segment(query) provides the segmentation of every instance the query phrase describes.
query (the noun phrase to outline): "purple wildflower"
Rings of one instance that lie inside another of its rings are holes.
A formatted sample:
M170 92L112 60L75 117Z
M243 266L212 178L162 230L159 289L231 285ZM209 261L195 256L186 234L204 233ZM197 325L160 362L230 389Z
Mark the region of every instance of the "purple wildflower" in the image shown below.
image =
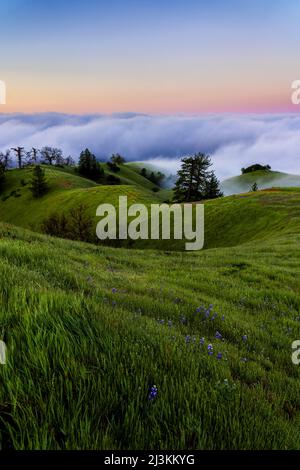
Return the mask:
M222 339L222 336L220 332L218 331L216 331L215 336L215 338L219 340Z
M157 387L155 386L157 385L154 385L150 387L150 391L148 397L149 400L153 400L157 397L158 391Z
M209 355L213 355L213 348L212 344L209 344L207 348L208 349L208 353Z
M117 289L116 288L112 288L112 293L116 293L117 291Z
M218 360L222 360L223 354L222 356L222 352L218 352L217 357Z
M190 343L191 339L191 336L190 335L186 335L185 339L186 343Z
M205 339L203 336L200 340L200 344L202 347L205 341Z
M242 338L243 341L246 342L247 342L248 337L246 336L248 335L243 335Z

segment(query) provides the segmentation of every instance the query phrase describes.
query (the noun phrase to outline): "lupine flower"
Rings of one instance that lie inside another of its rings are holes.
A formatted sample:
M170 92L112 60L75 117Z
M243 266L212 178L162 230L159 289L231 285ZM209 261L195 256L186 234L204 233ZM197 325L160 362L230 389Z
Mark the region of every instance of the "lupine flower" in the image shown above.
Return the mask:
M166 322L164 321L166 320L163 319L159 320L160 325L161 324L164 324Z
M186 343L190 343L191 340L191 336L189 335L188 334L185 338Z
M242 338L243 341L246 342L248 338L247 339L247 335L243 335Z
M217 357L218 360L221 360L223 356L222 353L223 352L218 352Z
M216 331L215 336L215 338L219 340L222 339L222 336L219 331Z
M116 288L112 288L112 293L116 293L117 291L117 289Z
M200 340L200 344L202 347L205 341L205 339L203 336Z
M157 385L154 385L150 387L150 391L148 397L149 400L153 400L157 397L158 391L157 387L155 386Z
M225 320L225 316L223 314L221 320L224 321Z
M217 316L217 312L216 314L215 312L211 318L212 321L214 321Z
M207 348L208 349L208 353L209 355L213 355L213 348L212 344L209 344Z

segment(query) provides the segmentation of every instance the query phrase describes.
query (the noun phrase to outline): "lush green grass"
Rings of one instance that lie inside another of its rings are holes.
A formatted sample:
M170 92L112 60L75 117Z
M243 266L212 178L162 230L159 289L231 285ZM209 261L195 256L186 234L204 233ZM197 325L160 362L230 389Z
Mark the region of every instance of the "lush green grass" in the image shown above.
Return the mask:
M22 186L21 179L29 182L31 169L8 171L7 180L0 202L0 220L37 231L41 231L42 222L53 212L66 213L73 207L84 204L89 216L93 222L93 234L97 223L96 212L98 205L107 202L117 206L119 196L128 196L128 205L138 202L144 203L148 208L150 214L150 205L161 201L157 195L140 184L123 185L109 186L100 186L88 180L54 169L46 169L47 177L52 188L47 195L38 200L33 198L28 186ZM232 196L205 202L205 248L232 246L254 240L272 238L282 234L299 233L300 227L300 190L288 188L279 190L261 191ZM185 241L175 240L139 240L135 241L129 240L117 244L124 246L134 246L138 248L155 248L171 250L183 250ZM5 199L12 191L16 193Z
M252 186L256 182L259 189L263 189L275 187L300 187L300 176L288 174L276 171L270 171L258 170L260 171L251 172L227 179L222 182L222 189L225 195L236 194L250 191Z
M0 367L0 431L2 448L33 449L300 449L300 427L299 368L291 362L291 343L300 337L300 295L299 274L300 252L300 189L286 189L243 194L205 202L205 246L210 249L194 253L169 251L183 249L183 241L136 242L136 248L161 248L157 251L102 247L46 237L2 222L39 230L45 217L54 212L63 212L84 203L91 218L95 218L96 206L107 201L117 206L119 195L127 195L129 204L140 201L148 206L162 197L148 189L137 173L135 179L122 167L122 176L128 184L117 186L101 186L59 169L46 169L51 191L40 200L34 200L26 183L30 178L30 169L9 171L0 206L0 336L7 344L8 364ZM155 384L158 388L158 397L152 401L148 401L148 387ZM215 353L211 357L206 348L211 342ZM213 305L206 319L204 310ZM218 330L223 339L214 338Z
M300 299L299 284L300 232L231 248L221 248L192 253L175 253L148 250L145 256L145 251L107 248L50 238L1 224L0 229L0 336L7 342L8 364L0 367L0 423L2 448L22 449L300 449L300 421L299 368L291 363L291 342L300 337ZM153 401L147 400L148 386L154 384L158 387L158 397ZM195 309L200 306L207 308L211 303L213 307L208 319ZM214 355L209 357L206 349L209 343L213 343ZM222 340L214 339L217 329L222 335ZM223 352L222 361L216 358L217 352ZM206 340L203 347L198 343L203 336Z

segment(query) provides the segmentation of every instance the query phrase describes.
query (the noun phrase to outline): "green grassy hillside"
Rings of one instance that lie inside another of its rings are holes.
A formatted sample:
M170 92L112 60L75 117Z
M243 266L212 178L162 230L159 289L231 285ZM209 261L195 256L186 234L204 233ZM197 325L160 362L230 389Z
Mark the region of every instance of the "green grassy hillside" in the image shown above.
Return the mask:
M48 216L54 212L62 213L81 203L86 205L88 213L95 219L96 209L100 203L108 202L117 205L119 195L127 195L129 203L140 202L150 204L152 201L157 200L153 192L145 189L140 185L122 185L110 186L98 185L91 181L55 168L45 168L46 176L51 190L42 199L37 199L33 198L29 185L32 173L32 168L18 170L12 170L7 172L6 181L0 197L0 220L12 223L27 228L39 231L43 220Z
M94 221L93 234L98 220L95 215L98 205L105 202L111 203L117 206L119 196L127 195L129 205L138 202L144 203L150 209L151 203L162 202L157 194L139 184L108 186L100 186L88 180L54 169L45 169L51 188L50 192L41 199L34 199L29 189L29 185L23 186L20 180L29 181L31 176L31 169L8 171L6 184L0 200L0 220L37 231L41 231L41 226L46 217L54 213L66 213L73 207L84 204L90 218ZM300 190L294 189L280 189L282 190L261 191L233 196L205 202L205 248L232 246L252 240L258 240L279 235L299 232L300 224ZM133 243L130 239L128 242L124 241L123 246L134 246L138 248L156 248L172 250L183 250L185 241L173 240L144 241L140 240Z
M99 203L108 202L117 205L119 195L128 195L129 204L139 201L147 205L162 200L122 167L122 176L129 184L116 186L101 186L61 169L45 168L51 191L41 199L34 200L29 189L30 169L9 171L0 203L0 337L7 344L7 365L0 367L0 447L8 449L300 449L300 408L299 389L300 369L291 362L291 343L300 337L300 304L299 277L300 251L300 190L288 188L236 195L205 202L205 250L198 252L171 252L183 249L183 241L139 241L130 249L105 247L49 237L26 230L30 228L39 231L44 218L54 212L63 213L83 203L93 220ZM156 400L148 400L149 388L157 385L158 393Z
M106 248L51 238L1 224L0 232L0 333L7 346L7 366L0 366L0 433L1 447L7 449L300 449L300 406L299 389L300 369L291 363L291 342L300 337L300 303L299 288L300 234L296 234L248 244L239 247L214 249L193 253L174 253L148 250L147 255L142 251ZM151 402L148 398L149 386L156 384L158 391L157 398ZM213 355L208 354L208 344L213 345ZM222 337L216 339L217 330Z
M260 170L230 178L223 181L221 185L223 191L225 195L243 193L251 190L252 185L256 182L259 189L263 189L275 187L300 187L300 176L296 175L293 175L275 171L270 171Z

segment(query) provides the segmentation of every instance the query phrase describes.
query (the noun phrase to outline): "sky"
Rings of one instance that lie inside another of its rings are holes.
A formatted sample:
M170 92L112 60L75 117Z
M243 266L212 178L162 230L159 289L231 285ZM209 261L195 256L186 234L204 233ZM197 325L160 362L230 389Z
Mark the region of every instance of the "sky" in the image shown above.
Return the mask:
M300 26L300 4L299 0L192 0L50 0L0 0L0 79L7 83L7 104L0 106L0 112L10 113L57 112L79 114L128 112L165 115L211 113L271 113L300 111L291 102L291 82L300 78L299 62Z
M300 35L300 0L43 0L0 0L0 81L5 81L7 90L6 105L0 105L0 150L17 146L57 146L76 160L83 148L88 147L100 158L108 159L112 153L119 152L128 160L153 160L172 171L179 167L180 156L201 151L210 153L219 178L237 174L242 166L258 163L270 164L274 169L300 174L300 105L292 104L292 82L300 79L299 53Z

